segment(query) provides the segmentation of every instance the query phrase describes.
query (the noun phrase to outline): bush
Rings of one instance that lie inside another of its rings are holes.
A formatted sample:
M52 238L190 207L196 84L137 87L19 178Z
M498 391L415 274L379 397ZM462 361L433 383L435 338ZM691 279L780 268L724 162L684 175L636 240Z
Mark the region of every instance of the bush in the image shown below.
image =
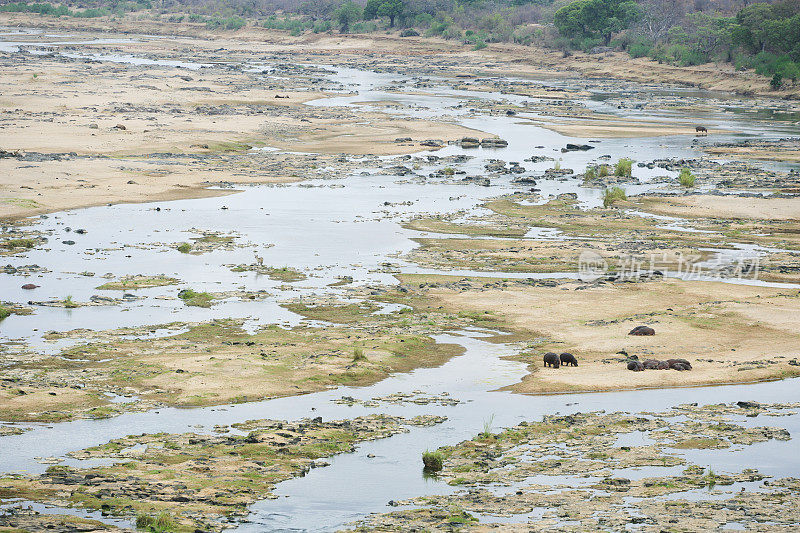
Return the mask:
M423 464L425 469L429 471L436 472L442 470L443 466L444 456L441 452L437 451L432 452L430 451L425 451L422 455Z
M434 17L428 13L420 13L415 16L413 25L417 27L423 27L427 28L431 26L434 22Z
M637 58L649 56L651 55L653 48L653 44L643 39L639 39L628 46L628 54L633 58Z
M633 161L628 158L622 158L616 163L614 171L615 176L620 177L631 177L632 173L632 165Z
M782 85L783 81L783 76L780 72L776 72L773 76L770 82L770 85L773 90L779 90Z
M318 21L314 23L312 30L315 33L322 33L331 31L332 27L332 22L327 20L323 21Z
M585 171L583 177L584 175L584 180L592 180L596 178L597 176L597 171L596 167L590 166L588 166Z
M11 308L8 307L1 304L0 305L0 320L2 320L6 318L12 314Z
M191 244L184 242L185 243L180 243L176 248L179 252L184 253L189 253L191 250Z
M609 174L609 169L608 165L604 164L603 164L599 166L598 171L598 176L601 177L607 177Z
M367 361L367 357L364 354L363 348L361 347L355 347L353 351L353 362Z
M416 30L409 28L401 31L400 36L401 37L415 37L421 35Z
M241 17L234 16L223 18L217 16L205 22L208 29L218 29L237 30L243 27L247 22Z
M136 528L154 533L165 533L175 531L177 527L177 525L168 512L161 512L156 517L144 514L137 515L136 522Z
M625 190L620 187L617 186L606 189L604 192L603 201L603 206L607 207L611 206L617 201L623 200L621 201L627 200L627 196Z
M71 309L79 307L78 303L74 302L71 295L68 295L63 301L64 307L68 309Z
M486 48L487 46L486 42L482 40L478 40L474 45L472 49L476 51L479 50Z
M681 186L686 187L694 187L696 177L694 176L688 168L683 168L680 172L679 177L679 181Z

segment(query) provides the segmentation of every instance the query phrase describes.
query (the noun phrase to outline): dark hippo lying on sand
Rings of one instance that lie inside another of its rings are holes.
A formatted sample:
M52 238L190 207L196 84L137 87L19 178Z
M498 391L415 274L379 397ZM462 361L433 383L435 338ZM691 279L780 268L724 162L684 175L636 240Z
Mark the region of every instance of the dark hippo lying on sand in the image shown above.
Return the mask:
M628 335L641 336L651 336L655 335L655 330L648 326L641 325L634 328L630 331Z
M652 359L648 359L642 362L631 359L627 361L627 366L628 370L636 371L649 370L661 370L672 369L680 371L692 370L692 366L689 360L677 358L663 361Z

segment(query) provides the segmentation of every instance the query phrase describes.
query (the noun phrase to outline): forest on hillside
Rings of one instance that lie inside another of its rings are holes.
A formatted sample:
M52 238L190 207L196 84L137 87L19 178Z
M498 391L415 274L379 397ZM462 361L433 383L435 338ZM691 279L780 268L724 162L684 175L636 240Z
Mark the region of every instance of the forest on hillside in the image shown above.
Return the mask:
M307 32L342 32L346 33L397 32L403 37L426 36L457 40L479 51L489 43L504 42L540 46L562 51L566 55L577 49L591 54L620 49L635 58L648 57L658 62L689 66L715 61L733 64L738 69L753 69L758 73L772 78L772 86L777 89L788 83L796 83L800 75L800 0L783 0L752 3L747 0L342 0L70 0L59 3L10 2L0 0L0 11L32 12L47 16L82 17L123 17L160 20L168 22L205 24L209 29L237 30L249 24L299 35Z

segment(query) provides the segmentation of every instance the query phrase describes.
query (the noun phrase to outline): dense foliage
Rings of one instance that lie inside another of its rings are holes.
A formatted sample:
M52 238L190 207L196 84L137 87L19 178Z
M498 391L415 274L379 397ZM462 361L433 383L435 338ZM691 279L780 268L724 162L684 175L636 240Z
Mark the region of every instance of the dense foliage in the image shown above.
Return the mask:
M611 41L612 35L628 27L641 16L641 12L636 3L630 0L577 0L557 10L554 17L554 23L559 32L564 36L574 39L581 43L600 41L606 45Z

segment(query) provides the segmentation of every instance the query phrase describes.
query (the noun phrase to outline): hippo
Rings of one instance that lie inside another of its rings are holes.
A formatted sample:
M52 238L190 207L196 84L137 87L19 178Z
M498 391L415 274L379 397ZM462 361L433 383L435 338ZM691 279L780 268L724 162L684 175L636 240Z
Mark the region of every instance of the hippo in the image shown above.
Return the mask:
M647 326L641 325L632 329L629 333L629 335L640 336L650 336L655 335L655 330Z
M560 362L562 366L573 366L578 367L578 362L574 355L570 353L565 352L560 354Z
M627 369L632 371L636 371L636 372L645 370L644 369L644 367L642 363L638 361L630 360L627 364Z
M644 368L650 370L656 370L662 362L658 360L652 359L648 359L642 362Z
M555 368L559 368L560 364L560 359L558 355L552 352L546 352L543 357L545 367L549 366Z
M29 283L22 285L21 288L27 290L32 290L37 288L40 286L30 283Z
M672 369L680 371L684 371L691 370L691 367L682 363L673 363L671 366Z
M681 370L692 370L692 365L688 360L679 358L674 359L669 359L666 361L669 365L669 369L670 368L676 369L676 365L681 365L686 368L682 368Z
M702 126L696 126L695 129L696 133L699 134L703 133L701 134L707 135L708 133L708 131L706 127Z
M666 361L659 361L659 363L657 369L658 370L665 370L670 368L670 366L668 362Z

